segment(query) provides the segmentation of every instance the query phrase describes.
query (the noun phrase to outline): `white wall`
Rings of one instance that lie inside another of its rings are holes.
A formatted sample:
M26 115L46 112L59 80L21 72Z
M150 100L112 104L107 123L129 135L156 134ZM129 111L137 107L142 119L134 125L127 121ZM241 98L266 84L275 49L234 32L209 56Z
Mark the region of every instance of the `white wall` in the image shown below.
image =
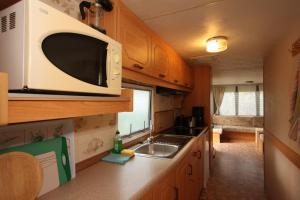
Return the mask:
M285 144L291 149L300 155L300 144L290 139L288 136L290 125L289 120L292 114L291 105L295 84L296 70L300 65L299 61L300 55L293 57L289 51L294 41L300 38L300 21L289 30L287 30L287 34L272 50L265 59L264 68L265 116L265 129ZM300 197L300 170L289 160L286 157L279 149L272 144L267 136L265 144L265 182L267 191L271 200L298 200Z
M245 84L246 81L254 81L254 83L263 83L263 69L261 68L249 68L245 69L233 69L223 70L225 69L220 70L216 69L217 70L213 70L213 85L229 85L234 84L232 85L239 84Z

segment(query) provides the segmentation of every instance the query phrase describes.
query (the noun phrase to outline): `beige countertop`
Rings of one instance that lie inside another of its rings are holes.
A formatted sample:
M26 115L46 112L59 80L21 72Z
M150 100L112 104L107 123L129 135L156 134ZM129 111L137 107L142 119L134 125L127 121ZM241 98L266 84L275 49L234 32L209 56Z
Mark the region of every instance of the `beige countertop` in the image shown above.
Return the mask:
M100 162L78 173L75 178L66 184L46 194L39 198L41 200L105 200L116 200L139 199L146 192L150 190L153 184L175 167L192 147L195 140L193 137L189 143L185 145L183 149L172 159L155 158L151 157L152 158L136 156L124 165L120 165L103 162Z

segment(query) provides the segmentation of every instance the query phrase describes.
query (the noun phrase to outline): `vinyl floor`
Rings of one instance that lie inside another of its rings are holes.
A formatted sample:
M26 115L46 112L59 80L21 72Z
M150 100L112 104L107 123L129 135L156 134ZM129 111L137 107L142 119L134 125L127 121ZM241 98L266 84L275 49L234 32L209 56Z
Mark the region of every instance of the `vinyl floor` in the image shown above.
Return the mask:
M216 151L214 162L213 173L209 180L207 189L201 194L201 200L265 200L264 187L263 160L263 156L256 149L254 142L235 141L227 143L213 144Z

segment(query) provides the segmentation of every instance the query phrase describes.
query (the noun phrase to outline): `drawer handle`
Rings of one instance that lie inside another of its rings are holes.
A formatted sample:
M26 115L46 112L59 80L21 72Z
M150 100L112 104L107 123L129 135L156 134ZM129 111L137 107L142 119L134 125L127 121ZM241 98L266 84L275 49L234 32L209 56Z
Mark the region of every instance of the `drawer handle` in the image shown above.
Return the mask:
M175 192L175 200L179 200L179 191L177 187L173 187Z
M198 159L201 159L202 157L202 152L200 151L198 151Z
M188 165L190 172L189 170L188 175L191 175L189 176L193 175L193 168L191 164Z
M197 153L199 152L193 152L193 156L196 157L197 157Z
M167 76L163 74L159 74L160 79L161 78L165 78Z
M141 70L145 68L144 67L138 64L134 64L133 67Z
M189 86L189 84L187 83L185 83L185 86Z
M175 83L178 83L178 80L174 80Z

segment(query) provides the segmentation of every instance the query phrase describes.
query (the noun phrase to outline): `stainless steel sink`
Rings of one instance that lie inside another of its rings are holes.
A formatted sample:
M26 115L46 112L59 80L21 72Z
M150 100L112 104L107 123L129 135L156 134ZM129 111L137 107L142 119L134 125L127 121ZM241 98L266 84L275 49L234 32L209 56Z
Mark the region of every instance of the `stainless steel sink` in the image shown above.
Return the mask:
M145 143L147 144L143 144L135 149L135 153L138 155L156 157L169 158L174 156L177 152L179 150L179 146L175 145L166 144L154 143Z
M188 143L192 137L187 136L183 136L171 135L162 134L155 137L154 136L153 143L151 143L147 142L135 148L134 147L135 153L135 154L139 156L152 157L167 158L171 158L175 156L184 146L184 145Z

